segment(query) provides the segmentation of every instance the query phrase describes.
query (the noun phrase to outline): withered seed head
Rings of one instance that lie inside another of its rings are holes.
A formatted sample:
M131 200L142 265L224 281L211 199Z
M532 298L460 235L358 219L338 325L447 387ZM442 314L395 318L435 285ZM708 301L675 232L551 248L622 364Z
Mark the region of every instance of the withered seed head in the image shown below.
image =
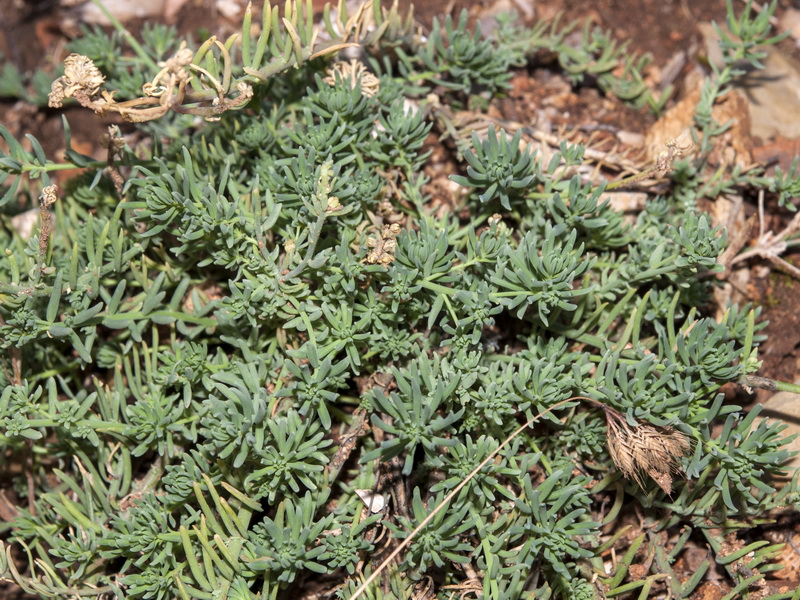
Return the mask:
M691 447L689 440L683 433L670 427L659 428L648 423L640 423L635 427L631 427L623 416L606 410L607 428L607 438L610 456L617 467L626 477L634 479L640 486L644 488L644 475L648 476L654 480L661 489L670 495L672 484L672 476L680 471L679 459L687 453Z
M64 60L64 75L53 82L49 96L49 106L56 108L61 106L61 102L66 98L73 97L77 91L84 92L88 98L97 94L105 79L101 72L87 56L72 54Z
M373 97L378 93L380 86L380 81L375 75L368 71L365 65L356 59L353 59L349 62L338 62L328 69L327 77L323 78L324 82L332 86L336 85L336 74L338 74L342 80L349 79L352 87L356 86L360 77L361 92L362 96Z

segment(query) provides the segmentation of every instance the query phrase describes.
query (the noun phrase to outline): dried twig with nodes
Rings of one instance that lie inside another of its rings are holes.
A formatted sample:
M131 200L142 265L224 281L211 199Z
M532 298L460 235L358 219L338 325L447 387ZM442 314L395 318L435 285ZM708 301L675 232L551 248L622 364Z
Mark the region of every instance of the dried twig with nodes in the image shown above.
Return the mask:
M253 90L249 84L241 82L237 84L238 96L226 99L223 85L206 70L192 63L195 53L185 47L185 41L174 56L158 65L162 68L152 81L143 84L144 97L118 103L113 98L113 93L100 89L106 79L88 56L73 54L64 59L65 74L53 82L49 96L49 106L59 108L65 98L73 97L82 105L102 115L111 112L119 113L126 121L143 122L159 118L171 111L202 116L209 120L228 110L241 108L252 98ZM212 84L216 94L211 106L186 106L187 97L186 88L193 76L193 71ZM230 59L227 49L213 37L210 42L221 49L227 80L230 69Z
M217 120L222 113L244 107L253 96L252 82L265 82L276 74L314 59L332 54L347 48L373 44L389 30L395 33L414 28L410 17L403 22L396 3L388 11L368 0L362 2L351 17L346 17L344 0L340 0L336 20L331 19L330 7L326 6L324 20L326 39L321 39L319 26L314 26L310 1L304 10L298 0L287 0L283 17L279 18L278 8L267 2L262 10L262 32L251 39L250 29L252 7L248 5L241 34L234 34L224 44L214 36L204 42L196 52L187 48L184 42L173 56L157 65L160 69L153 79L142 86L143 96L118 103L113 97L115 92L103 89L105 77L88 57L76 54L69 55L64 61L65 73L53 82L49 96L49 106L59 108L65 98L74 98L82 105L102 115L114 112L131 122L143 122L159 118L171 111L200 116L208 120ZM356 63L351 63L348 68L354 78L361 78L363 94L372 95L377 92L377 79ZM244 76L237 80L230 50L237 40L241 44ZM346 64L335 68L343 78ZM273 54L270 60L265 60L268 46ZM199 65L204 58L208 64L208 69ZM145 60L152 66L152 60L145 56Z

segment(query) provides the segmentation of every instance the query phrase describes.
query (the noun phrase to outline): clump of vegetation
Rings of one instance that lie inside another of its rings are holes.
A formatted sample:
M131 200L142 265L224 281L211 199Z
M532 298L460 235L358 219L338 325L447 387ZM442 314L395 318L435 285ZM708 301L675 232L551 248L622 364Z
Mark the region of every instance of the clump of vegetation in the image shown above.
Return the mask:
M454 180L464 188L453 211L436 210L426 191L430 139L446 135L469 141L449 110L487 101L508 87L509 73L549 49L577 86L587 78L634 105L661 106L642 82L643 59L630 62L609 36L587 28L577 48L556 24L525 30L504 20L490 39L448 18L423 39L410 18L372 2L351 15L326 9L321 31L303 7L289 1L285 14L266 6L255 38L249 11L239 37L190 50L167 28L146 29L143 44L88 31L51 90L51 103L74 99L100 114L115 113L136 124L142 142L133 148L113 129L104 163L82 155L68 146L65 163L51 163L33 137L30 152L3 130L0 289L0 439L16 499L0 556L0 576L43 598L288 598L312 580L342 597L391 598L409 598L422 589L440 599L464 590L484 599L646 597L652 592L687 598L716 564L726 571L735 597L760 588L779 547L747 533L772 508L798 505L797 480L776 486L787 456L780 430L724 401L721 385L749 382L758 370L759 308L731 306L718 321L704 314L727 237L696 209L698 194L759 184L789 203L800 183L796 169L776 177L705 168L714 141L724 129L706 109L727 91L741 59L758 66L758 44L768 44L769 9L730 22L737 39L724 37L726 68L710 77L697 118L700 153L673 144L648 174L680 171L679 193L652 198L630 222L601 196L606 186L568 168L583 163L585 147L564 143L549 161L520 145L522 134L493 127L466 146ZM693 577L683 580L672 569L690 539L702 539L712 550ZM39 227L28 240L7 225L12 215L30 209L40 211ZM644 526L634 538L619 524L624 502L636 503ZM48 176L67 165L84 169L63 191ZM402 540L399 562L377 574L378 563ZM619 559L609 572L602 555L615 547ZM360 59L337 62L336 53L347 48Z

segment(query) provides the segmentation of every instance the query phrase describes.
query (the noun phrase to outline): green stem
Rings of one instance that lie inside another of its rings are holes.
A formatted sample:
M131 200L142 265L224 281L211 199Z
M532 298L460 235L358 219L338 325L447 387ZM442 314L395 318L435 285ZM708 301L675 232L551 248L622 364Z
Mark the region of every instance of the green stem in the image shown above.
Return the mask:
M107 10L101 0L91 0L106 17L115 29L123 36L134 51L144 61L145 61L150 69L155 72L159 72L159 67L152 58L148 55L144 49L135 38L112 13Z
M316 246L321 234L323 225L327 214L324 208L321 208L317 220L312 227L309 236L309 240L306 253L304 257L298 265L289 273L281 277L281 281L288 281L300 274L305 268L310 261L314 254Z
M656 167L654 166L641 172L607 184L606 191L609 191L631 183L637 182L648 178L656 171Z
M108 163L104 161L92 161L83 166L79 166L73 163L49 163L45 165L28 164L23 166L21 170L22 173L26 173L35 172L39 173L44 172L49 172L74 169L83 168L89 169L94 168L102 168L106 167Z
M456 289L447 287L433 282L428 279L418 282L420 286L430 290L439 294L442 294L446 296L450 295L454 295L459 291Z

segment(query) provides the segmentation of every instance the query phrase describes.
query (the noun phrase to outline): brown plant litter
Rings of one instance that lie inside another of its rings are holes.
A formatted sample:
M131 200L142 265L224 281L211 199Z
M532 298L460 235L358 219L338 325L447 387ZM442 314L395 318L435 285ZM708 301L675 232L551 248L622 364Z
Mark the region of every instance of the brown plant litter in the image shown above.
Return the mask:
M688 453L691 448L690 440L682 432L670 427L657 427L648 423L640 422L635 426L631 426L625 416L610 407L601 405L606 416L608 449L613 462L626 478L633 478L641 488L645 486L645 476L650 477L666 494L671 494L673 477L681 471L679 459Z

